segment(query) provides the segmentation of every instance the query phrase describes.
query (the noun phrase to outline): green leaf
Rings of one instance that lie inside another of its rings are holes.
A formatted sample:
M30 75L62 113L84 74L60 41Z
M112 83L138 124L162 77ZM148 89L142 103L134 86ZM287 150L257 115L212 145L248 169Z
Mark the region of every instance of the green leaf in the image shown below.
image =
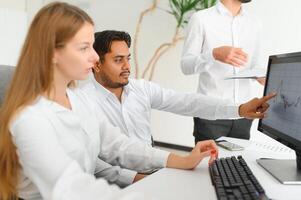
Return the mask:
M169 3L171 11L169 12L168 13L173 15L175 18L177 22L177 27L184 27L184 25L188 23L187 14L189 13L204 9L208 8L214 5L216 5L215 4L217 0L169 0Z

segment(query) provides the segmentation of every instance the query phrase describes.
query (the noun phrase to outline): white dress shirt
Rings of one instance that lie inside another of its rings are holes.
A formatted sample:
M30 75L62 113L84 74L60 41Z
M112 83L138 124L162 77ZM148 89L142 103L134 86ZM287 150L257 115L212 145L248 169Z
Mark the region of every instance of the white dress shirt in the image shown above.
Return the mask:
M151 145L151 126L150 122L151 118L151 109L155 109L188 116L195 116L208 119L218 119L239 118L238 106L231 104L231 102L198 94L190 93L182 93L169 89L165 89L154 83L143 80L130 79L128 85L124 86L121 103L118 99L115 94L106 89L93 78L92 79L91 83L86 84L83 89L97 104L97 109L99 113L104 113L104 114L112 124L120 128L123 133L134 140L139 140Z
M242 7L239 14L235 18L219 0L217 5L207 9L196 12L191 18L187 28L187 34L183 49L181 64L182 72L187 75L194 74L199 74L199 78L198 93L230 100L235 103L242 103L248 101L251 97L250 93L251 81L250 79L230 80L225 80L226 77L232 76L242 70L257 68L263 68L264 63L260 52L261 34L260 36L261 25L257 18L251 16L243 6ZM215 60L212 53L213 49L222 46L231 46L240 48L248 54L248 62L239 68Z
M119 129L113 126L105 120L101 114L95 112L94 103L79 89L69 90L68 88L67 93L72 107L72 111L60 105L43 97L39 97L32 105L26 107L11 123L10 128L17 151L22 169L20 173L20 180L18 188L20 197L26 199L68 200L97 199L107 200L118 199L143 199L143 197L134 195L118 197L118 187L110 186L104 179L94 179L94 173L98 171L99 163L99 158L113 165L119 165L125 168L141 171L164 167L166 164L169 153L164 151L152 148L140 142L136 142L121 134Z

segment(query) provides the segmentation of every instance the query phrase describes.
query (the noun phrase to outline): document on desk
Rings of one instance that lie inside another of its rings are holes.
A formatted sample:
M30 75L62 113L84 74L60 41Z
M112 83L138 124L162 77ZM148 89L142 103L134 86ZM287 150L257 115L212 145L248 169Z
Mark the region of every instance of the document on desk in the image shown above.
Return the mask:
M284 146L280 145L266 144L255 141L252 141L251 145L249 146L249 150L256 150L268 152L277 153L293 153L293 150L283 145Z
M234 75L226 77L225 80L236 79L253 79L264 78L266 75L266 71L265 69L257 68L255 69L248 69L242 70L237 73Z
M223 139L233 143L236 144L243 146L245 149L246 150L256 151L270 153L274 153L289 154L294 153L294 151L286 146L276 141L275 141L272 143L269 142L263 143L256 141L247 140L235 138L227 137L222 137L218 138L218 140L222 140Z

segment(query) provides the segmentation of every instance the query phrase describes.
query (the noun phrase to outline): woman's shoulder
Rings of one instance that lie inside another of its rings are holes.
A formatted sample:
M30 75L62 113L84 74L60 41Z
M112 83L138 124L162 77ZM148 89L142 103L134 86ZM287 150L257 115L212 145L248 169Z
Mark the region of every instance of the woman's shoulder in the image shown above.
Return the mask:
M41 111L41 107L43 106L43 99L42 97L38 97L37 99L28 105L22 107L18 109L18 110L15 115L15 118L22 118L24 116L28 116L43 115Z

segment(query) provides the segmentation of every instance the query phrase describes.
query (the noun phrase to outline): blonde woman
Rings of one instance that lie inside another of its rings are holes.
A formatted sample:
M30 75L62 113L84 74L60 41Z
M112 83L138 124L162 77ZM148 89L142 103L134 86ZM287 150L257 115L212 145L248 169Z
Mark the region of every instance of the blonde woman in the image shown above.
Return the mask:
M13 79L0 112L0 199L4 200L21 198L26 199L86 199L121 199L118 195L119 188L110 186L104 179L95 179L93 175L97 169L99 158L111 164L138 171L143 171L156 168L167 167L185 169L194 169L204 157L210 156L210 162L217 157L217 149L214 141L205 141L197 144L188 156L183 157L153 148L141 143L130 140L117 129L104 120L96 113L92 103L81 90L74 87L74 81L85 79L99 58L93 49L94 35L93 21L85 12L69 4L56 2L45 6L36 15L29 29L16 69ZM143 199L143 197L130 194L129 196L123 196L122 199Z

